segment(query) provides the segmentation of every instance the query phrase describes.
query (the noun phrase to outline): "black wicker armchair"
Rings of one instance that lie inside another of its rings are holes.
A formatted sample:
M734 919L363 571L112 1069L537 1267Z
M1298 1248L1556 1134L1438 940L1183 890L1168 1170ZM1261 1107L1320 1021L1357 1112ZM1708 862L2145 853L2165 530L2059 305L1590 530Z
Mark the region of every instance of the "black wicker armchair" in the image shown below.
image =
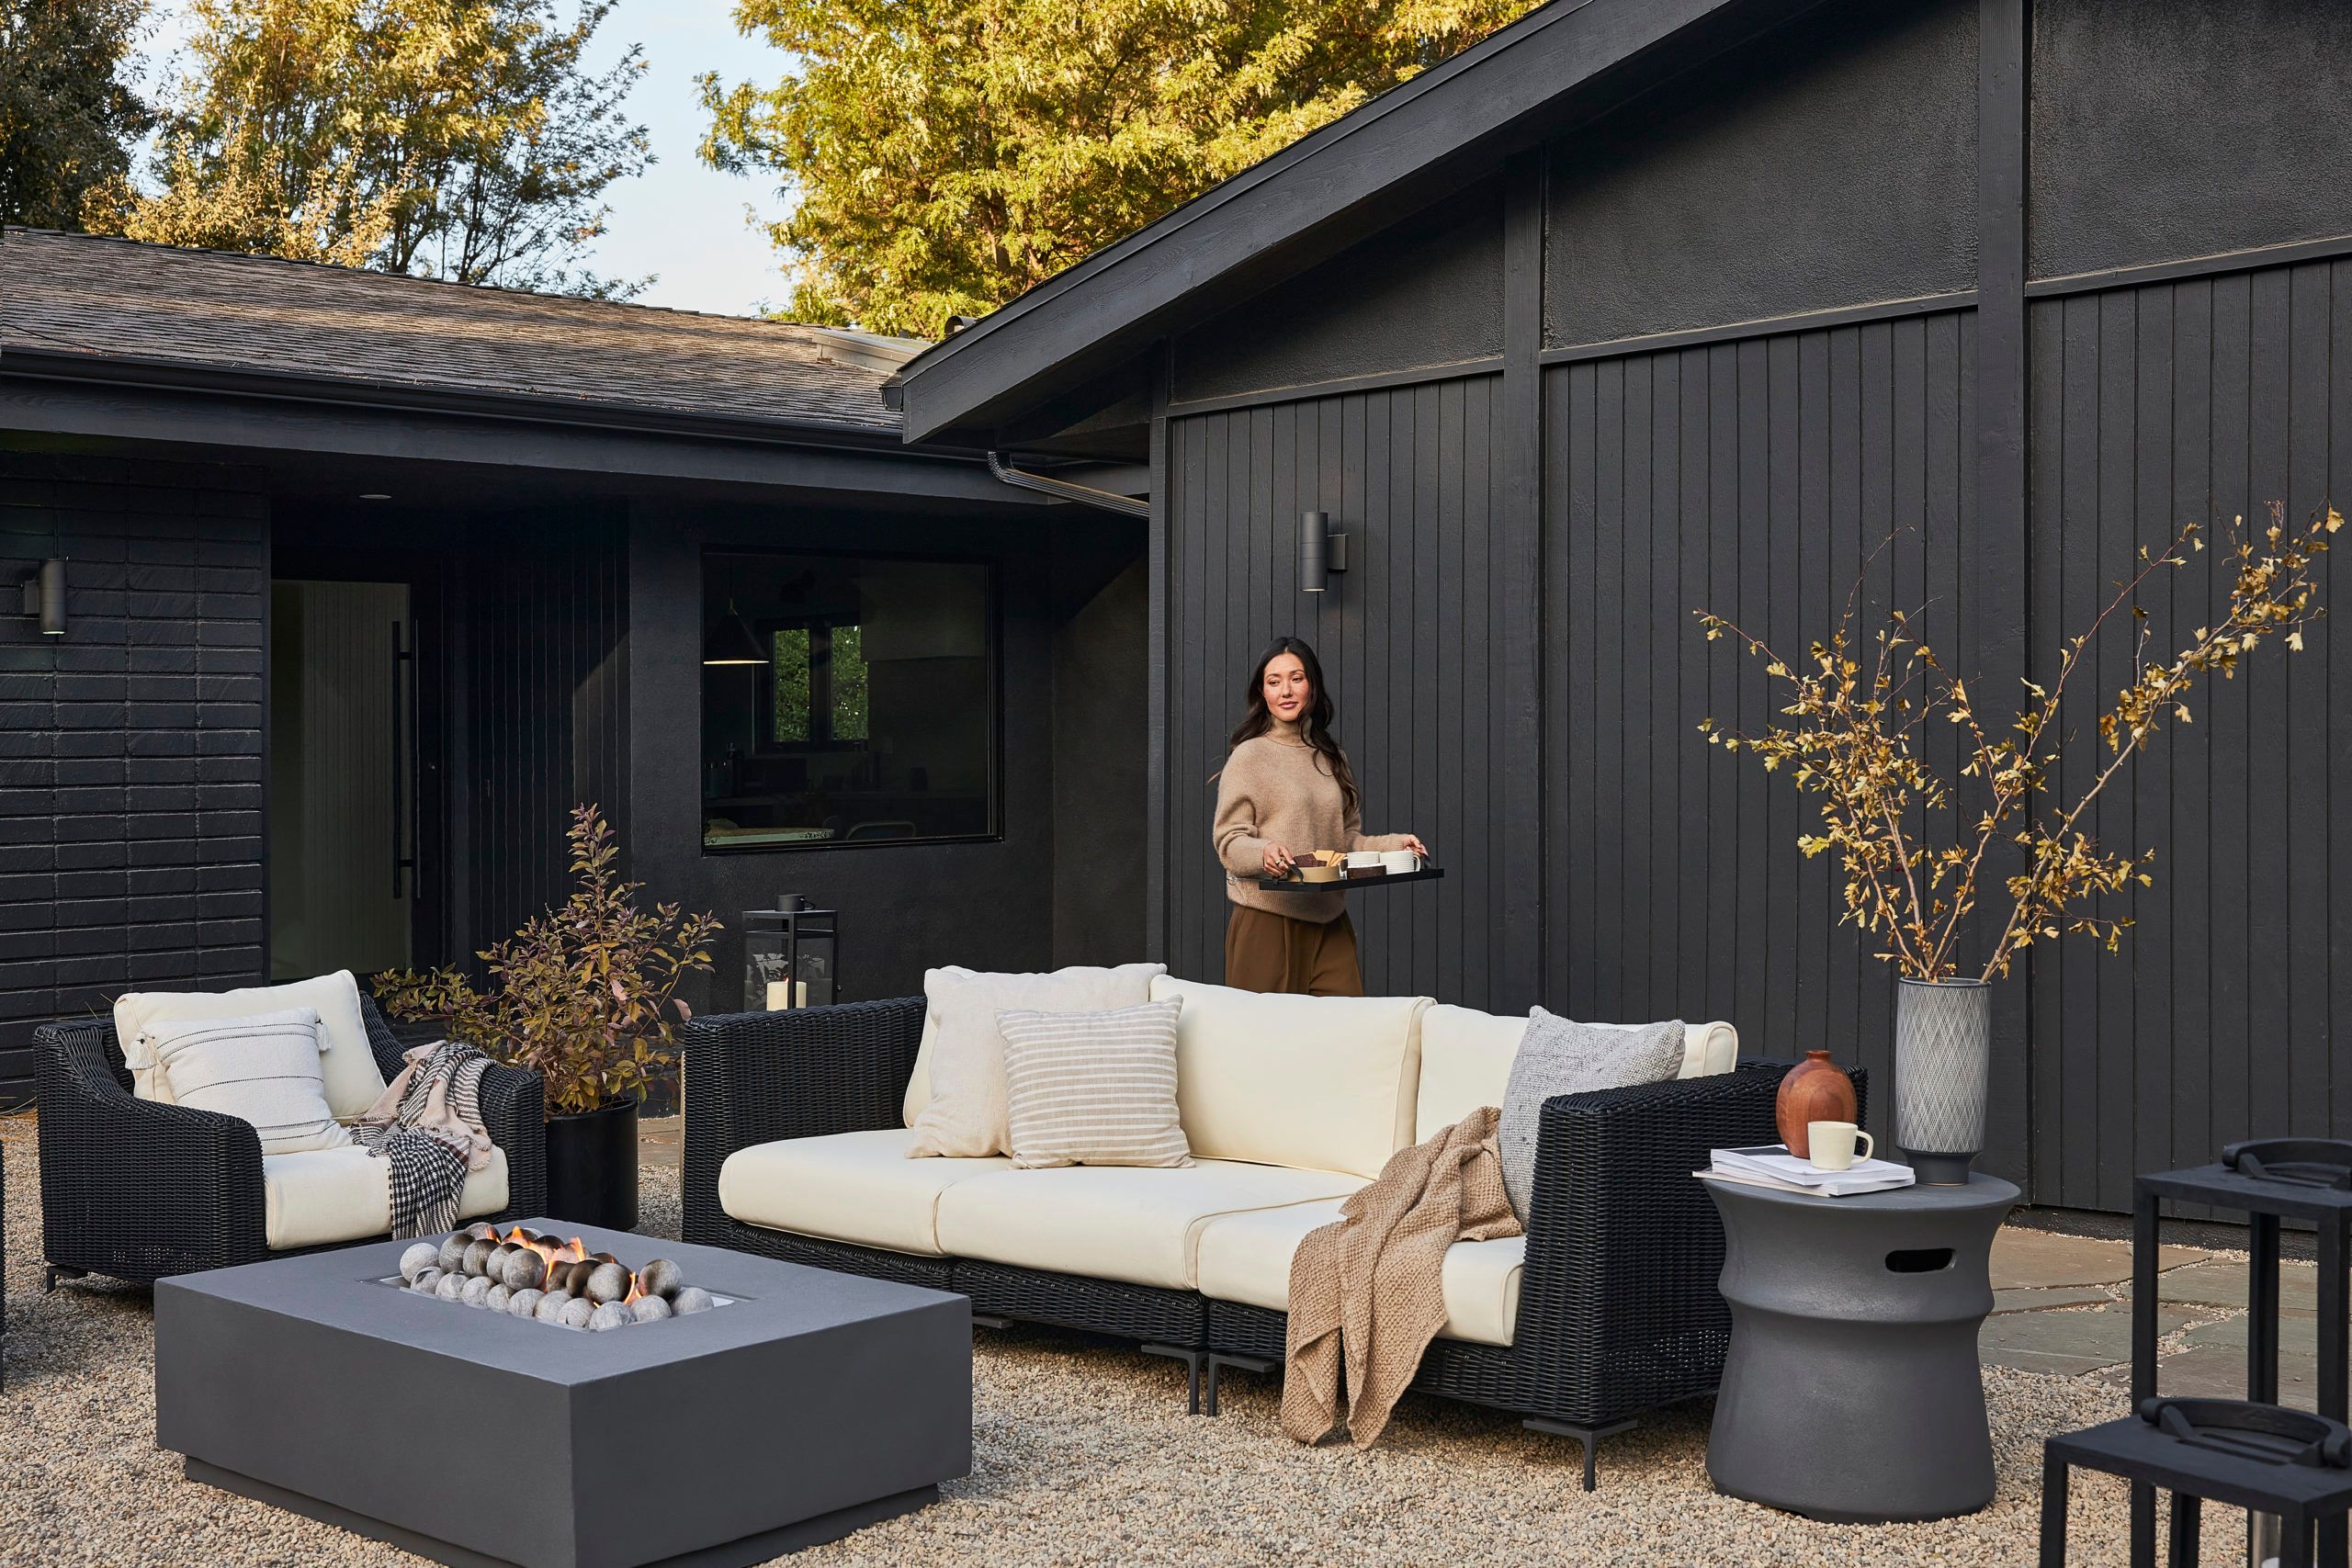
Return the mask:
M1536 1190L1513 1344L1504 1347L1440 1338L1425 1357L1416 1388L1520 1414L1530 1427L1574 1438L1583 1446L1586 1486L1594 1484L1593 1445L1650 1410L1715 1390L1729 1341L1729 1314L1717 1287L1725 1248L1719 1219L1693 1172L1705 1168L1712 1148L1772 1142L1774 1095L1791 1063L1747 1060L1730 1074L1554 1099L1544 1106L1537 1156ZM1205 1371L1211 1413L1220 1367L1279 1368L1284 1352L1285 1314L1182 1292L951 1258L912 1257L739 1223L718 1206L719 1167L736 1150L775 1140L895 1127L920 1040L925 1003L915 998L695 1020L685 1039L684 1238L821 1267L953 1290L971 1297L977 1320L1035 1321L1132 1338L1192 1362L1196 1381Z
M48 1280L93 1273L141 1281L280 1257L266 1245L263 1165L258 1135L250 1123L227 1115L137 1099L110 1020L94 1019L53 1022L35 1032L40 1180ZM543 1089L537 1074L494 1065L484 1073L480 1094L484 1123L508 1161L509 1205L495 1219L519 1218L541 1212L545 1200ZM402 1067L402 1048L371 998L361 996L361 1010L373 1055L388 1079Z

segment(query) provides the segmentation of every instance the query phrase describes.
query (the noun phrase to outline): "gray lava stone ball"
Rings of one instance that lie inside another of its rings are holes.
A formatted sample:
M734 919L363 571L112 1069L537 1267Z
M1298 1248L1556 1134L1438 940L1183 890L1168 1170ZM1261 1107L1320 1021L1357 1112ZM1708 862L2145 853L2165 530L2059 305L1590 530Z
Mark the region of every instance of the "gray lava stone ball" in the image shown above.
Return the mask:
M677 1315L686 1315L710 1310L715 1304L710 1292L699 1286L686 1286L679 1291L670 1303Z
M482 1304L490 1311L502 1313L505 1311L513 1292L502 1281L490 1284Z
M533 1316L538 1321L548 1323L558 1323L562 1309L573 1300L568 1293L557 1291L551 1291L544 1293L535 1305Z
M535 1288L528 1288L511 1292L504 1309L510 1315L527 1318L533 1316L537 1303L544 1296L544 1292Z
M510 1288L517 1290L541 1288L544 1280L544 1263L537 1253L527 1248L515 1248L510 1252L503 1264L502 1278Z
M502 1241L493 1244L486 1262L485 1273L494 1280L503 1279L503 1267L508 1258L517 1249L514 1245Z
M461 1267L468 1276L480 1277L485 1274L488 1259L493 1248L492 1243L477 1240L469 1244L462 1257Z
M645 1295L629 1305L637 1323L648 1323L673 1316L673 1309L667 1301L657 1295Z
M438 1282L445 1275L445 1271L436 1267L428 1267L419 1270L417 1274L410 1282L412 1289L423 1293L435 1293Z
M591 1272L582 1293L591 1301L601 1305L618 1302L628 1294L631 1281L630 1272L616 1263L601 1263Z
M647 1294L666 1299L673 1296L685 1283L682 1271L674 1260L657 1258L648 1263L639 1273L639 1282Z
M596 1305L587 1325L594 1331L602 1332L631 1325L637 1321L631 1310L616 1302L609 1302Z
M583 1298L572 1297L565 1302L558 1315L558 1321L567 1327L576 1329L586 1329L596 1310L595 1305Z
M486 1306L492 1283L487 1278L477 1275L467 1278L458 1296L463 1304L477 1308Z
M437 1267L439 1249L435 1244L429 1242L418 1242L406 1248L401 1257L399 1271L403 1280L413 1283L418 1272L428 1267Z
M458 1271L472 1239L461 1233L458 1233L444 1240L440 1245L437 1256L437 1265L445 1272Z
M444 1273L435 1284L435 1294L445 1300L458 1301L469 1278L460 1272Z
M467 1227L463 1234L469 1238L495 1242L497 1235L495 1226L486 1222L478 1222Z

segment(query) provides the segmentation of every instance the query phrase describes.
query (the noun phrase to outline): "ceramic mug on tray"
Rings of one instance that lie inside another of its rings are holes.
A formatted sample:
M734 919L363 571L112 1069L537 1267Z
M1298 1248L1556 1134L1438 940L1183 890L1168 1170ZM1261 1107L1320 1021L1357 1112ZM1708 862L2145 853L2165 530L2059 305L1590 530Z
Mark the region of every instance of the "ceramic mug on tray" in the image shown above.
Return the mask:
M1807 1122L1809 1161L1815 1168L1829 1171L1841 1171L1850 1168L1858 1158L1870 1159L1874 1152L1874 1139L1851 1122L1817 1121Z
M1418 856L1408 850L1384 851L1380 855L1380 863L1387 874L1410 874L1420 869Z

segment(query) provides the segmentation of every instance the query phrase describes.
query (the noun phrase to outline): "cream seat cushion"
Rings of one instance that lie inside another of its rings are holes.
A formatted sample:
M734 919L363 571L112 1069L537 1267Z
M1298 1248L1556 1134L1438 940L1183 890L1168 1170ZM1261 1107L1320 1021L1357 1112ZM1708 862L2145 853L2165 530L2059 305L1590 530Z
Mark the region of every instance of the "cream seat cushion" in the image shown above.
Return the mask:
M909 1129L884 1129L774 1142L741 1149L725 1159L719 1175L718 1198L723 1212L741 1223L898 1252L938 1256L943 1252L934 1220L941 1193L973 1179L1013 1170L1008 1157L909 1158L914 1134Z
M363 1146L356 1145L266 1156L262 1161L266 1195L265 1236L270 1248L280 1249L355 1241L385 1235L391 1226L390 1159L372 1156ZM501 1212L509 1202L508 1168L503 1151L493 1147L488 1166L469 1173L459 1199L459 1217L469 1219Z
M1391 1155L1414 1142L1416 1089L1420 1068L1420 1020L1430 1002L1424 998L1340 998L1265 994L1162 976L1151 982L1151 1000L1181 999L1177 1050L1179 1117L1195 1156L1345 1173L1369 1179L1377 1176Z
M360 1010L359 993L353 975L347 970L300 982L219 992L132 992L118 998L113 1008L116 1031L134 1076L134 1091L140 1098L171 1103L171 1090L162 1073L132 1056L136 1042L150 1025L241 1017L309 1008L319 1014L322 1072L328 1108L335 1117L347 1121L362 1115L381 1094L387 1083L372 1055Z
M1422 1142L1481 1106L1501 1107L1519 1045L1529 1021L1526 1016L1498 1016L1471 1009L1441 1004L1429 1007L1420 1022L1419 1078L1412 1142ZM1731 1072L1737 1066L1737 1032L1725 1021L1686 1024L1683 1062L1675 1077L1684 1079ZM1639 1025L1604 1025L1597 1027L1633 1029Z
M1366 1183L1348 1174L1204 1159L1188 1168L1080 1167L983 1175L950 1187L938 1198L938 1245L949 1254L1023 1267L1178 1290L1193 1288L1194 1247L1207 1224L1224 1214L1345 1197Z
M1197 1246L1197 1290L1210 1298L1286 1312L1290 1265L1297 1247L1308 1233L1340 1218L1340 1200L1217 1217L1204 1226ZM1441 1278L1447 1316L1441 1334L1455 1339L1506 1347L1512 1343L1523 1273L1525 1236L1487 1241L1457 1242L1447 1252Z

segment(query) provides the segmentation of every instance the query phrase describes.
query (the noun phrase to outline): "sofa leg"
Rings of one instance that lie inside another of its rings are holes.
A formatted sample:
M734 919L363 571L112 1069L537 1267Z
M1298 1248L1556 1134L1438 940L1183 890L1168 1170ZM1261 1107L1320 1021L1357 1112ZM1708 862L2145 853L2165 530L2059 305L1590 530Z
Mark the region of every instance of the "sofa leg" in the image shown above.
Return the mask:
M1000 1330L1010 1327L1012 1320L1002 1316L974 1313L970 1320L972 1327Z
M1204 1369L1208 1353L1198 1348L1179 1348L1148 1343L1139 1347L1144 1353L1181 1359L1186 1363L1188 1373L1188 1414L1196 1415L1201 1414Z
M1281 1364L1272 1359L1236 1355L1223 1352L1210 1352L1206 1358L1205 1414L1215 1418L1219 1413L1219 1382L1221 1370L1227 1367L1261 1374L1275 1371Z
M1530 1429L1573 1438L1580 1444L1583 1456L1583 1490L1589 1492L1596 1490L1596 1450L1600 1439L1622 1433L1637 1425L1636 1419L1629 1418L1595 1425L1561 1422L1541 1417L1533 1417L1523 1420L1523 1426Z

